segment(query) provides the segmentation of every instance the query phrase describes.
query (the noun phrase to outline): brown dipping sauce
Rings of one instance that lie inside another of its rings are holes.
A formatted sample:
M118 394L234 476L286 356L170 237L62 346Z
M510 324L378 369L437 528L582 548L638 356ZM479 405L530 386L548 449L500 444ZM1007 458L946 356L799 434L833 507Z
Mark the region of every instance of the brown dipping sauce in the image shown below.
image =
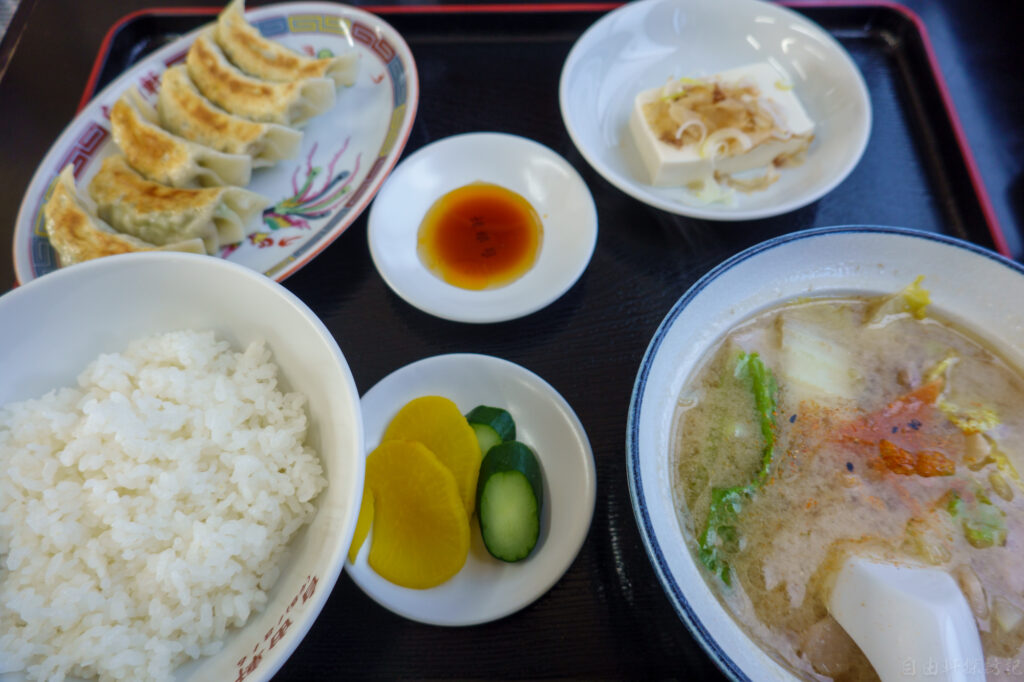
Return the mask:
M428 269L445 282L464 289L477 290L502 287L518 279L536 263L543 232L541 220L531 204L519 194L500 186L482 182L476 182L453 190L439 198L426 213L418 232L418 255Z

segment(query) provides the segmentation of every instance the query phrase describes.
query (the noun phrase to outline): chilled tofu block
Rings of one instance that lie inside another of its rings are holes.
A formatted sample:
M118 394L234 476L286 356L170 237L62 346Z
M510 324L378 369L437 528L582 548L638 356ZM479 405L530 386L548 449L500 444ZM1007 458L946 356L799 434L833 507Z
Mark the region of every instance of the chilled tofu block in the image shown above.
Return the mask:
M683 186L710 178L780 165L786 160L799 156L809 145L813 137L814 125L793 92L771 65L760 63L729 70L703 79L682 79L639 93L636 97L628 126L648 176L646 181L657 186Z

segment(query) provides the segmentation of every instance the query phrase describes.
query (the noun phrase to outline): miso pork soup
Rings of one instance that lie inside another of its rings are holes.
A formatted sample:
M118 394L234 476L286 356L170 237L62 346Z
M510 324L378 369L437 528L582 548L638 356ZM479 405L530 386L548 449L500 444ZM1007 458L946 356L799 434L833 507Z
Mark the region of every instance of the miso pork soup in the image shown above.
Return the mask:
M970 331L956 327L927 310L928 293L917 283L890 297L815 298L795 301L764 312L734 328L707 358L684 390L675 424L676 498L692 548L710 585L731 614L766 651L801 677L846 680L878 679L866 658L827 611L826 604L835 573L850 553L945 569L956 579L975 615L989 671L1021 670L1024 625L1024 484L1018 472L1024 470L1024 377Z

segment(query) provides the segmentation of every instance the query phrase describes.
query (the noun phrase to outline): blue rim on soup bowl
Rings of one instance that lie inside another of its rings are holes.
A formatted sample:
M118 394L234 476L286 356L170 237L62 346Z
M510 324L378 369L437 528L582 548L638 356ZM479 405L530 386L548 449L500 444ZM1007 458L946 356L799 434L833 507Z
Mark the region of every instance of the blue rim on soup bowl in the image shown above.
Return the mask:
M703 276L672 307L653 336L638 371L629 408L626 443L627 477L634 511L641 535L655 572L678 615L714 662L733 680L765 679L790 680L795 675L756 644L719 602L706 581L703 567L694 560L681 511L672 492L675 407L681 391L704 357L732 327L756 313L791 298L831 294L880 294L896 292L922 274L934 308L946 318L976 332L996 351L1017 367L1024 367L1024 306L1007 305L1007 301L1024 301L1024 266L985 249L951 237L911 229L874 226L846 226L797 232L763 242L732 257Z

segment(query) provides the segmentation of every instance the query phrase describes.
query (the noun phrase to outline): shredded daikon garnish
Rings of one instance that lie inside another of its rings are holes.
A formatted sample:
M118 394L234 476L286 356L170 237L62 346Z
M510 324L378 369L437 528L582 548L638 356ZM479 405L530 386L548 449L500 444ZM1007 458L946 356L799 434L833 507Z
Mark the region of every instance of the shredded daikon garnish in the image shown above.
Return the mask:
M702 158L715 158L732 154L732 141L736 141L739 145L739 153L745 152L752 148L753 142L749 136L739 129L730 127L718 129L708 135L700 147L699 153Z
M699 138L696 143L701 143L707 137L707 127L699 118L694 118L682 124L677 130L675 137L677 140L682 138L685 131L691 127L695 127L699 129Z
M774 167L768 167L765 173L758 177L746 179L737 178L729 174L717 172L715 174L715 179L720 183L737 190L748 193L765 189L773 184L781 177Z
M705 84L701 81L693 78L685 77L674 79L670 77L666 83L662 88L661 95L661 99L671 101L686 94L686 85L699 86Z
M687 187L691 192L692 197L702 204L721 203L727 204L731 203L734 197L734 192L727 187L724 187L712 177L708 177L701 181L688 184Z
M703 148L702 157L711 154L715 156L728 155L746 150L771 136L787 134L784 118L774 108L772 102L761 94L755 83L742 78L735 82L726 83L716 78L703 79L684 78L670 80L661 88L659 98L644 104L643 111L648 123L659 139L677 148L692 144L703 145L712 134L723 129L738 130L743 137L731 136L729 144ZM696 119L700 124L692 123Z

